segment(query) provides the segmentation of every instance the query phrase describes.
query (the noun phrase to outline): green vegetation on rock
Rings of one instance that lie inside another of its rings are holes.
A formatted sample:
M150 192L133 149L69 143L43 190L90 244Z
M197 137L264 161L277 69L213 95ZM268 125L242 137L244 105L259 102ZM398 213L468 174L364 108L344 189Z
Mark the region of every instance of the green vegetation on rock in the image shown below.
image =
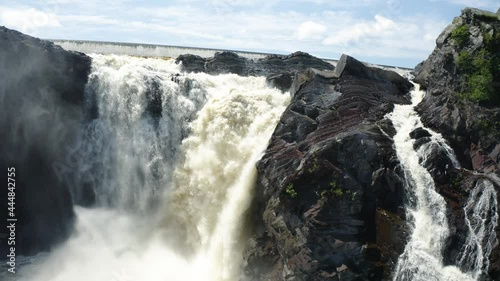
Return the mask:
M312 174L318 171L320 167L318 163L317 159L314 159L312 162L312 166L311 166L308 168L308 172Z
M291 183L289 184L288 184L285 190L286 193L292 198L296 198L298 194L295 190L294 187L295 186Z
M500 119L498 115L499 114L496 114L492 116L487 118L486 117L480 118L477 122L478 127L480 131L484 134L490 134L498 138L500 138Z
M331 193L336 197L340 197L344 195L344 191L340 188L336 187L338 188L331 189Z
M463 75L464 89L458 96L476 102L486 102L499 104L500 100L498 89L494 89L494 80L500 76L500 58L497 51L500 41L500 36L498 33L494 36L492 32L487 32L483 30L484 48L471 52L468 50L464 49L469 40L469 33L468 26L464 24L458 27L453 31L451 36L461 50L455 62L459 72Z
M320 195L321 199L325 199L328 197L333 197L333 198L337 197L341 197L345 195L346 193L348 194L351 192L349 191L345 191L340 187L338 185L336 181L336 179L335 179L330 182L329 183L329 189L322 190L320 193Z
M462 25L461 25L452 31L451 36L451 37L456 43L460 48L464 47L467 42L468 44L470 34L469 31L468 26L464 24Z
M491 89L493 81L493 74L494 70L492 64L492 54L483 48L474 55L464 55L465 50L461 52L457 63L461 72L465 74L464 76L466 83L466 90L461 96L473 101L485 101L493 99L493 89Z

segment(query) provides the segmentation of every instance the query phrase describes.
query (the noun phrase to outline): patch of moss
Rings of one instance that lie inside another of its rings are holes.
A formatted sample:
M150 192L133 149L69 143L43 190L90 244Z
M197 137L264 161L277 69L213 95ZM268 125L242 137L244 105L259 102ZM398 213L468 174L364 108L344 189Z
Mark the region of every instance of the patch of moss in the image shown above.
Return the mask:
M468 26L464 24L462 25L461 25L452 31L451 36L451 37L460 48L464 47L467 42L468 44L470 34L469 31Z
M330 189L330 193L335 197L340 197L344 195L344 193L343 189L338 186L336 181L333 181L329 183Z
M344 193L343 189L339 188L334 188L336 189L331 189L330 191L334 197L341 197L345 194Z
M341 197L345 195L346 193L350 193L348 192L343 192L345 191L341 188L331 188L333 189L326 190L322 190L320 193L320 197L321 199L325 199L328 197L333 197L333 198L337 197Z
M335 179L329 183L329 189L327 190L322 190L320 193L321 200L322 199L324 199L330 196L331 197L341 197L345 195L346 194L350 194L350 191L345 191L340 187L338 185Z
M287 193L292 199L297 197L298 195L298 194L295 189L293 184L291 182L290 185L289 183L285 189L285 193Z

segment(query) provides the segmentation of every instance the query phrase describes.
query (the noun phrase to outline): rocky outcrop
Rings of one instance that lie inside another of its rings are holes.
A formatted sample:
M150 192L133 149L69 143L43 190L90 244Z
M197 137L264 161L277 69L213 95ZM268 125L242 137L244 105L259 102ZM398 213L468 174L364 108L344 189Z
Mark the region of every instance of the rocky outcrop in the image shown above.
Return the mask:
M293 78L296 73L310 68L314 68L320 70L333 70L335 66L320 59L303 52L296 52L287 56L279 55L270 55L265 58L253 60L243 58L232 52L218 52L211 58L204 58L194 55L187 54L179 56L176 60L177 63L181 63L183 70L187 72L205 72L214 75L228 73L232 73L244 76L266 76L268 81L271 85L284 91L288 91L292 84Z
M442 33L437 40L435 49L428 59L415 68L415 80L427 88L427 95L417 108L425 125L441 133L451 145L463 169L454 169L447 158L438 153L433 153L433 158L427 161L427 166L438 185L438 190L448 202L449 210L448 219L452 228L452 233L446 253L445 262L453 263L456 259L465 236L463 208L479 174L500 174L500 22L500 15L467 7ZM500 279L500 247L496 246L490 257L489 277L484 278ZM500 237L499 229L496 237ZM500 192L500 186L496 186Z
M402 209L404 193L401 175L391 138L395 133L391 123L383 117L393 109L394 103L409 103L407 92L413 86L406 80L395 73L368 67L351 57L343 55L335 71L321 71L312 69L296 74L291 90L293 97L291 103L282 116L264 156L259 162L255 213L256 233L248 244L245 254L247 276L253 280L380 280L389 278L398 256L402 251L408 234Z
M61 178L56 164L66 164L70 160L70 154L79 126L84 98L84 90L90 68L90 58L80 53L67 52L52 43L34 38L0 26L0 137L2 141L0 145L0 166L2 171L0 179L3 183L7 183L7 167L15 167L15 216L18 220L16 224L16 254L30 254L49 249L54 244L67 237L71 230L74 217L71 199L68 188L70 183ZM1 212L1 233L6 231L7 189L4 185L5 190L0 192ZM3 240L0 244L2 254L6 252L7 244Z

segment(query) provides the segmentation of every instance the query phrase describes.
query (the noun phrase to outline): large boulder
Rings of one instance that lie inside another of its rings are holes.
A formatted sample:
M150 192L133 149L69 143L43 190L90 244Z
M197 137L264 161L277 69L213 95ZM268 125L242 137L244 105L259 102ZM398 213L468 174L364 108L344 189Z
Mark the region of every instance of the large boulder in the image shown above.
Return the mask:
M74 218L72 202L68 188L69 182L64 180L57 169L58 164L70 162L71 150L78 132L84 100L84 91L91 62L90 58L80 53L68 52L52 43L34 38L0 26L0 137L2 141L0 145L0 180L7 184L7 167L15 167L15 190L16 246L16 254L30 254L50 249L51 246L67 237L71 231ZM5 190L0 192L1 216L1 233L6 231L5 223L7 218L7 190L5 185ZM6 253L7 243L0 243L0 252Z
M293 97L290 104L283 114L264 156L258 163L257 195L254 204L256 233L249 242L245 253L246 273L251 280L380 280L389 278L399 255L404 248L408 231L404 221L403 204L404 192L402 176L391 138L395 134L394 127L383 117L393 110L394 103L409 103L408 91L413 85L395 73L381 72L365 65L351 57L343 56L343 71L322 71L311 69L296 74L291 90Z

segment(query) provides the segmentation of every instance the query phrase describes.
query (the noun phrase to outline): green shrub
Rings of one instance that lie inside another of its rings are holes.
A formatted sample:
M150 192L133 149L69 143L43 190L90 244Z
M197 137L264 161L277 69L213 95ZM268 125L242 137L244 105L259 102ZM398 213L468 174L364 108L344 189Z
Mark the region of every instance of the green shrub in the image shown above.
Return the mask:
M456 61L456 63L461 72L465 73L469 73L473 71L472 64L472 60L470 55L468 51L464 50L462 50L459 54L458 58Z
M334 188L330 190L330 191L334 197L340 197L344 195L344 193L343 189L336 187L338 188Z
M478 74L471 75L468 80L468 87L471 88L467 98L472 101L477 101L477 102L490 100L490 96L493 93L490 93L490 89L492 81L492 77L491 73L476 73Z
M469 95L469 99L475 101L484 101L490 99L491 91L492 91L491 86L493 82L493 72L491 60L491 54L487 50L483 49L476 54L472 60L472 64L473 72L469 77L468 81L468 85L470 93Z
M475 102L488 101L493 101L497 99L493 85L495 71L498 71L498 61L488 49L481 49L481 50L472 55L464 50L460 52L456 63L460 72L464 74L465 91L459 94L459 96Z
M321 200L322 199L324 199L328 197L328 196L333 197L339 197L344 196L347 192L347 194L351 193L349 191L345 192L342 188L338 186L336 180L334 180L329 183L329 187L331 187L327 190L322 190L320 193Z
M286 187L285 192L292 198L296 198L298 194L295 190L294 187L295 186L291 183Z
M451 37L459 47L461 47L465 46L466 43L468 43L470 34L468 28L468 26L464 24L465 25L462 25L453 30L451 34Z

